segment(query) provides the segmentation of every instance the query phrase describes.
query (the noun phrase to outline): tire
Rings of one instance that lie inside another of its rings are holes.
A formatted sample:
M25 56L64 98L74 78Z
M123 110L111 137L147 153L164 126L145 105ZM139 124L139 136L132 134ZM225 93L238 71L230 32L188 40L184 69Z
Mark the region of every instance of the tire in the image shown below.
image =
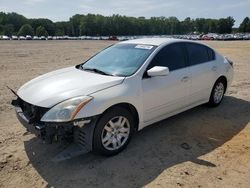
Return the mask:
M110 156L118 154L120 152L125 149L129 142L132 136L134 129L135 125L135 121L134 118L130 112L124 108L120 107L114 107L103 114L103 115L99 120L96 125L94 132L93 141L93 153L101 155Z
M207 104L209 105L207 106L213 107L217 107L222 101L223 100L226 89L226 84L224 80L222 79L218 79L215 83L212 90L209 101Z

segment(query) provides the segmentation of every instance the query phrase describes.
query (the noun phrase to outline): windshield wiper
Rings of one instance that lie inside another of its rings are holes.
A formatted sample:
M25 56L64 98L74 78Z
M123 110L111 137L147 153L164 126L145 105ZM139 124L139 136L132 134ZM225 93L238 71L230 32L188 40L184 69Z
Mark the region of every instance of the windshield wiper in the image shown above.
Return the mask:
M101 70L94 68L82 68L82 70L90 71L93 72L104 75L113 76L113 75L105 72Z

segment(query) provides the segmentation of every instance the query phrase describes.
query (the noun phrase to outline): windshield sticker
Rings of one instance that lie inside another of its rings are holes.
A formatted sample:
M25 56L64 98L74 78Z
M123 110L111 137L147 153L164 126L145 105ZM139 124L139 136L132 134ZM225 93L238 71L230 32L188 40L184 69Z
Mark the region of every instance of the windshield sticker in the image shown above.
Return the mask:
M153 46L149 45L139 45L135 46L135 48L144 49L149 50L153 48Z

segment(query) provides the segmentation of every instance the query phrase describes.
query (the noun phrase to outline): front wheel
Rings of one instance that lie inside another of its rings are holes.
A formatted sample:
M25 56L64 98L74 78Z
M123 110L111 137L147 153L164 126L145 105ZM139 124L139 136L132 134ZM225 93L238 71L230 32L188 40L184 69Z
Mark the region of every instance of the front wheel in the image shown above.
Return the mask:
M226 88L226 84L224 80L222 79L218 79L220 80L217 80L213 87L210 98L208 104L209 106L214 107L218 106L221 102L223 99L225 92Z
M135 122L133 117L129 111L124 108L120 107L116 107L112 109L103 114L103 115L100 119L97 124L94 132L93 145L93 152L97 154L105 155L107 156L114 155L122 151L126 147L129 142L133 132L134 128L134 124Z

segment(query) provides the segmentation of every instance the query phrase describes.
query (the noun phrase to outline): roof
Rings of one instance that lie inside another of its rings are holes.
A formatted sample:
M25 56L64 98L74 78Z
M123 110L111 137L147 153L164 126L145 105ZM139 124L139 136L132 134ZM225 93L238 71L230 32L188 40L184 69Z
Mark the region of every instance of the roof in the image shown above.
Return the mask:
M181 41L187 41L185 40L178 39L168 38L141 38L143 39L139 39L124 41L120 43L124 43L137 44L149 45L160 46L160 45L174 42Z

